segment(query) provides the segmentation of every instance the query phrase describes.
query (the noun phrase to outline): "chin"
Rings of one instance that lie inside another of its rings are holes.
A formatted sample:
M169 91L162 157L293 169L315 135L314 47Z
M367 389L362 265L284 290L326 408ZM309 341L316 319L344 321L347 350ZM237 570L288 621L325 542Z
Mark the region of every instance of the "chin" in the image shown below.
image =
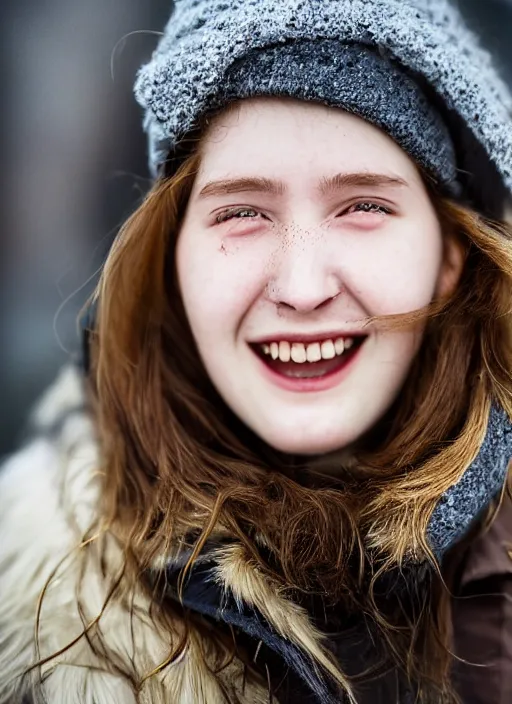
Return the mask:
M316 432L308 436L296 431L291 437L288 433L283 433L279 435L273 433L266 437L260 433L261 436L265 439L266 443L278 451L287 454L294 455L315 456L322 455L341 450L352 444L355 438L347 435L333 434L323 434Z

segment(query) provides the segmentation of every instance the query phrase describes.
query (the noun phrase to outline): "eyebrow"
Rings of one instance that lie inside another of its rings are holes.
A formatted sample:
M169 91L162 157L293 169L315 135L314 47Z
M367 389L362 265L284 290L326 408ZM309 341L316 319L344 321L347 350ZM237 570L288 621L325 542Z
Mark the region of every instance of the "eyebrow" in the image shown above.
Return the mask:
M240 178L213 181L206 184L198 194L198 198L204 198L246 192L255 192L278 196L284 195L287 189L283 182L261 177L242 177ZM327 196L345 188L362 186L378 188L389 187L405 187L409 185L405 180L397 176L367 172L360 172L356 173L340 173L330 177L323 177L316 188L321 196Z
M213 181L206 184L201 190L199 194L199 198L246 192L260 192L278 196L285 194L286 188L282 182L260 177L244 177L235 179Z
M362 186L367 187L381 188L388 187L409 187L407 181L395 175L382 174L367 172L359 172L357 173L340 173L330 177L326 177L322 179L318 187L319 193L324 196L329 195L345 188Z

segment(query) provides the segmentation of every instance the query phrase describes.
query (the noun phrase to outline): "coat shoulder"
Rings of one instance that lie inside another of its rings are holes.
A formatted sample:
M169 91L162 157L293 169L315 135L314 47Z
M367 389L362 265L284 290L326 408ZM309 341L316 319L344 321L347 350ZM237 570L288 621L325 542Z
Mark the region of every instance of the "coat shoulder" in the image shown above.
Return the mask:
M463 587L472 583L507 575L512 581L512 497L506 492L503 496L501 503L492 521L471 544L467 551L464 569L461 580Z
M42 596L47 588L50 602L55 598L63 609L69 606L68 600L49 586L52 577L80 542L89 524L93 524L98 494L92 468L97 466L97 450L91 421L86 408L85 396L79 371L71 366L63 369L54 383L44 395L34 410L29 423L29 435L22 447L5 461L0 471L0 625L0 702L20 701L23 689L31 678L22 678L23 673L39 659L45 643L38 643L34 636L37 621L44 620Z
M506 493L493 521L470 543L465 552L460 571L460 577L452 604L454 643L455 652L459 659L454 667L454 682L463 702L470 701L476 704L501 704L512 700L512 500Z

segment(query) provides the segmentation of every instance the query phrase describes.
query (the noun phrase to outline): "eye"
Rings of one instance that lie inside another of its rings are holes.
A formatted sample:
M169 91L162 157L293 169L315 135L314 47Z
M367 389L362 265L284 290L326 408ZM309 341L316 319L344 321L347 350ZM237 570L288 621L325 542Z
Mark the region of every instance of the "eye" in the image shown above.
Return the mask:
M232 219L254 219L262 213L252 208L244 207L240 207L238 208L232 208L228 210L222 212L216 216L215 221L218 224L228 221Z
M358 212L365 213L385 214L388 215L392 214L392 211L388 208L380 204L369 201L361 201L351 206L340 214L341 215L349 214Z

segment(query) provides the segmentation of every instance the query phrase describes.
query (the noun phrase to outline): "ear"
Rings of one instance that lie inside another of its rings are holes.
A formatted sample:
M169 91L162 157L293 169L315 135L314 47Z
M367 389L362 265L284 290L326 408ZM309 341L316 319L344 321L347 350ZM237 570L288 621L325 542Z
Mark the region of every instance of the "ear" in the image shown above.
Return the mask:
M452 235L446 235L443 244L443 258L438 278L436 289L437 296L441 298L450 297L454 292L459 282L463 270L466 257L466 251L461 241L456 237Z

